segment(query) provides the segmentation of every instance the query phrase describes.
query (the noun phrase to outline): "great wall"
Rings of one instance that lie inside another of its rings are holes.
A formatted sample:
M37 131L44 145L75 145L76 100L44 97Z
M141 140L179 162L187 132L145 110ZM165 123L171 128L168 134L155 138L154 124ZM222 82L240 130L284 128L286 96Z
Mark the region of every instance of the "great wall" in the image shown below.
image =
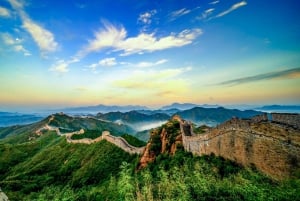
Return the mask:
M194 133L192 123L181 119L178 115L172 118L180 122L180 139L184 148L187 152L191 152L195 155L208 155L212 154L226 158L236 162L244 166L252 167L254 166L262 172L275 178L286 178L291 176L300 169L300 114L283 114L274 113L270 114L264 114L256 116L251 119L242 119L234 118L219 125L214 128L210 128L201 134ZM102 132L102 135L95 139L90 139L86 138L77 140L72 139L72 135L79 135L84 133L84 129L70 133L66 133L62 134L58 128L47 125L37 130L35 134L40 135L43 130L50 130L54 131L61 136L65 136L68 143L81 143L90 144L105 140L119 147L128 153L144 155L149 144L145 147L135 147L130 145L124 138L111 135L108 131Z
M124 138L111 135L109 131L103 131L101 136L98 137L94 139L87 138L79 139L72 139L73 134L74 135L80 135L85 133L84 129L79 129L81 130L67 133L61 133L60 128L53 126L48 125L54 120L54 115L51 115L48 122L42 127L39 129L35 131L36 135L41 135L43 131L47 131L47 130L51 131L55 131L57 135L61 136L65 136L67 142L69 143L78 144L76 143L90 144L105 140L117 146L127 152L131 154L142 154L144 150L145 147L135 147L129 144Z
M196 155L205 155L214 154L236 162L244 166L250 167L254 166L262 172L275 178L287 178L300 169L300 124L299 114L279 114L275 113L270 115L265 114L253 117L252 119L242 119L234 118L214 128L209 129L206 133L198 135L194 133L190 122L179 119L180 123L184 149Z

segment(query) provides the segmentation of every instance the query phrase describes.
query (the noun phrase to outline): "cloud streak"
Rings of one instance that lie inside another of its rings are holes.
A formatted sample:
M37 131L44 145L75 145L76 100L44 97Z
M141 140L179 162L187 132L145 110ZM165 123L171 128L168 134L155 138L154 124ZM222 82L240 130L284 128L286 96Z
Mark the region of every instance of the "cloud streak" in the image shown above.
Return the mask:
M254 76L244 77L236 79L226 81L218 83L217 85L228 85L232 86L237 85L248 83L255 82L263 80L278 79L283 79L287 78L289 79L300 78L300 68L295 68L286 70L280 71L276 71L263 74L259 74Z
M182 16L189 14L191 11L191 10L184 8L177 10L170 13L170 17L169 21L173 21Z
M146 68L155 66L163 64L167 62L169 60L165 59L160 59L162 60L159 60L155 62L140 62L136 64L137 67L142 68Z
M247 2L246 1L242 1L233 5L228 9L222 12L215 16L215 18L218 18L224 16L237 9L243 6L246 6L247 4Z
M0 6L0 17L4 17L8 18L12 15L11 14L9 10L5 8Z
M23 16L22 17L23 23L23 27L29 32L36 43L42 51L50 52L55 51L58 47L58 43L55 41L54 36L51 32L34 22L28 17L25 15Z
M107 22L103 22L104 26L105 27L94 33L94 39L90 40L87 46L82 50L78 53L78 57L82 57L89 53L94 52L100 51L106 48L111 48L115 52L121 52L120 56L125 56L133 54L142 54L146 52L152 52L172 48L177 47L181 47L192 43L196 38L202 34L202 29L188 29L184 30L179 33L171 33L170 35L162 37L158 37L153 33L149 34L145 33L141 33L134 37L127 37L127 32L124 27L117 27Z
M28 50L24 48L22 44L23 40L22 40L18 38L14 39L10 34L6 33L0 33L0 37L4 43L5 44L10 47L12 48L9 50L12 50L16 52L21 52L25 55L23 56L30 56L31 54Z
M204 20L205 19L209 17L213 12L215 9L214 8L210 8L206 10L201 14L200 19Z
M178 95L180 96L185 93L188 89L189 84L187 80L182 79L182 74L191 70L191 67L187 67L183 68L170 69L158 70L150 69L144 70L139 70L133 71L130 75L125 78L116 80L112 83L114 87L121 88L121 89L130 90L130 93L138 94L139 97L141 94L146 95L158 97L173 97Z
M30 34L35 42L43 53L48 52L52 52L58 49L58 44L55 40L53 33L44 28L40 25L32 20L26 13L23 8L24 6L22 2L21 1L13 0L8 0L12 7L16 10L22 21L23 25L22 27Z
M215 0L217 1L214 1L208 4L214 5L219 3L219 0Z

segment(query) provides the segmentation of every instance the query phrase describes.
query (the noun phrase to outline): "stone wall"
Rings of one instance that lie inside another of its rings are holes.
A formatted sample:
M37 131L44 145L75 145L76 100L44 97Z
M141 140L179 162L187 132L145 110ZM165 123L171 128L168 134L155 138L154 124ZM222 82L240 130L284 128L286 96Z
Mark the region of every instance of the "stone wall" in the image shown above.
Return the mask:
M113 144L114 144L122 149L127 152L133 154L142 154L145 148L146 147L135 147L129 144L128 143L124 138L120 137L113 136L106 133L103 135L102 133L102 139L104 139Z
M283 127L269 122L256 123L250 120L242 120L234 118L224 123L204 134L189 136L183 135L183 143L185 150L191 152L196 155L207 155L214 154L234 161L244 166L254 166L262 172L272 177L280 179L289 177L295 172L300 170L300 131L295 129Z
M260 115L257 115L251 118L251 121L254 122L259 122L268 121L268 117L266 113L264 113Z
M271 113L272 118L272 122L273 121L277 123L280 123L292 126L296 128L300 128L300 114L296 114L280 113Z

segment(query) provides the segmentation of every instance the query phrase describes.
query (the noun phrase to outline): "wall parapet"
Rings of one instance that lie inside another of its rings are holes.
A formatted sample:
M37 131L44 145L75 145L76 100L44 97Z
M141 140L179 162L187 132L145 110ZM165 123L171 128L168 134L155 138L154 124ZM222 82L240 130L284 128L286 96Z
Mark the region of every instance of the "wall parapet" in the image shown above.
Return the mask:
M300 114L292 113L271 113L272 121L278 123L285 124L291 126L295 128L300 128Z

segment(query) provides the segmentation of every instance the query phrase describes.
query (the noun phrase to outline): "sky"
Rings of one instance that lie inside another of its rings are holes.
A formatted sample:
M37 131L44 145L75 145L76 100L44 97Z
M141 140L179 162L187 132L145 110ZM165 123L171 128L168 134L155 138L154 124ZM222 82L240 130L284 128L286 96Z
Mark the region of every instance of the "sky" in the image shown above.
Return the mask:
M22 108L53 108L104 104L109 105L141 105L157 107L175 102L188 102L202 104L248 104L253 105L262 104L300 104L300 2L296 0L275 1L271 0L193 0L186 1L176 0L113 0L71 0L67 1L39 0L0 0L0 110L16 110Z

